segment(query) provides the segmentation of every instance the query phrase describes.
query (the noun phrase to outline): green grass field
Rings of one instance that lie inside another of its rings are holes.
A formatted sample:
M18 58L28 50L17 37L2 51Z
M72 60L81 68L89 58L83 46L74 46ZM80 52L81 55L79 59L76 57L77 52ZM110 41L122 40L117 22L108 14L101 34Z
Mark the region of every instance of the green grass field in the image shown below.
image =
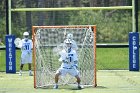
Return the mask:
M5 71L5 52L4 50L0 50L0 89L0 93L140 93L140 73L138 72L132 72L128 71L128 48L97 48L97 70L98 68L97 75L97 87L95 88L91 87L85 88L81 90L76 90L76 88L74 87L65 86L60 88L60 89L55 90L51 88L48 89L44 88L43 89L41 88L35 89L33 86L33 78L32 76L28 76L27 65L25 65L23 76L19 76L18 74L20 61L20 50L17 50L16 57L17 63L16 61L17 73L15 74L7 74L3 71Z
M28 76L28 72L26 70L23 74L23 76L19 76L17 71L17 74L7 74L4 72L0 72L0 93L140 93L140 73L138 72L130 72L126 70L99 70L97 73L97 82L98 86L95 88L91 87L85 88L81 90L76 90L76 88L74 87L61 87L61 88L56 90L51 88L47 89L46 88L40 89L42 88L35 89L33 86L33 78L32 76Z
M124 70L128 69L128 62L129 64L128 60L129 62L128 57L128 48L97 48L97 69L102 70L100 69L104 70L108 70L111 69L111 70L113 69L118 70L116 69L120 70ZM0 50L0 71L5 71L5 50ZM21 54L20 50L17 50L16 53L16 68L18 72L19 70L20 58L20 54ZM24 70L28 70L28 66L26 65L25 64Z

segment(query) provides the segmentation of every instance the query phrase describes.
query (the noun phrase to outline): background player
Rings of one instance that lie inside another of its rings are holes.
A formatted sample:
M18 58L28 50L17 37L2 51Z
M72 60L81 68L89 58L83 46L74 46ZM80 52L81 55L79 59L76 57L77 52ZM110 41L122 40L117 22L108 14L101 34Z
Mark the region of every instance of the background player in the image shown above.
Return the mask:
M22 51L21 55L21 59L20 70L19 75L21 76L22 75L22 71L24 64L28 63L29 75L30 76L32 76L33 75L31 70L32 58L32 49L33 45L32 44L32 40L29 39L29 33L28 32L24 32L23 35L24 38L21 40L21 53Z
M54 89L57 89L58 87L58 83L59 77L60 75L65 76L67 73L73 76L77 79L78 87L78 89L81 89L80 82L81 81L79 75L79 71L77 69L77 64L78 60L76 52L73 48L72 50L72 41L70 39L66 39L65 42L66 46L60 53L60 57L59 61L62 61L61 67L56 71L55 78L55 82Z

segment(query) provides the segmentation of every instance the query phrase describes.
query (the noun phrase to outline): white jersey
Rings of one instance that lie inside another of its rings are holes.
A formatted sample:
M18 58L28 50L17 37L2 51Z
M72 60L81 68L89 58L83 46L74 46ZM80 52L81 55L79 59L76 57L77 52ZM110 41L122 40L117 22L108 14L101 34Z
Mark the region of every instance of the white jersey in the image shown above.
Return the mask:
M76 40L71 40L72 42L72 47L71 45L72 49L73 49L77 51L78 49L78 47L75 41ZM65 43L66 40L64 40L64 48L66 46Z
M32 42L32 40L28 39L29 40L22 39L22 45L21 49L22 53L26 53L31 51L33 47Z
M61 53L60 51L60 57L59 61L63 61L65 62L62 62L61 67L61 68L65 68L63 67L68 68L72 68L74 65L75 64L74 61L78 61L78 59L77 54L75 50L71 49L71 51L69 53L64 50L63 49Z
M21 62L22 64L27 63L32 63L32 49L33 47L32 40L28 39L29 40L22 39L21 44L22 44L21 51L22 52L21 55Z

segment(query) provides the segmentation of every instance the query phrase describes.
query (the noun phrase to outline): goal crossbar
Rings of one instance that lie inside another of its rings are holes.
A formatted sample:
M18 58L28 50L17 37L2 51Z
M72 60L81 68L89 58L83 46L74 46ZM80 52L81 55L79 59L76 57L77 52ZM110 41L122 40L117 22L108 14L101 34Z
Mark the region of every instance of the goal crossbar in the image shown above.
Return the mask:
M74 11L79 10L110 10L115 9L119 10L120 8L120 10L127 9L131 9L132 11L133 7L134 6L114 6L110 7L71 7L57 8L19 8L11 9L11 11L15 12L13 11L17 12L16 11L20 12L27 11L71 11L76 10Z

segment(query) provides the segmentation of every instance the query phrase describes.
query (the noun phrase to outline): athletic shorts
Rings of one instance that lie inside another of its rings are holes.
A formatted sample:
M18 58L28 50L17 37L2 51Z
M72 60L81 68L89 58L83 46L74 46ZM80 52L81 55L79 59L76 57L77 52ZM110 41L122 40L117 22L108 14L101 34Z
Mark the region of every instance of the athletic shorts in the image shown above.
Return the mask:
M70 75L75 77L76 76L78 75L79 77L79 71L77 69L73 68L69 69L71 68L59 68L56 72L56 73L60 73L61 76L65 76L66 74L70 74Z
M30 54L21 54L21 64L22 64L32 63L32 53Z

